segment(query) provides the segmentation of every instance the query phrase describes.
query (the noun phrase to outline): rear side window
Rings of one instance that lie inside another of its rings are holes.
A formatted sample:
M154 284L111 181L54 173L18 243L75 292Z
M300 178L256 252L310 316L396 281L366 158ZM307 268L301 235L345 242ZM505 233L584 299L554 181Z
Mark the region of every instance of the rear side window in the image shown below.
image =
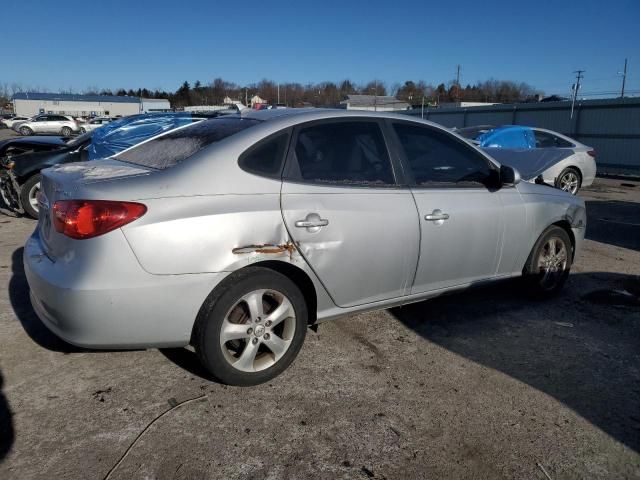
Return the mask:
M535 130L535 134L536 148L570 148L574 146L574 145L559 137L548 132L546 132Z
M114 157L119 160L156 169L165 169L180 163L206 147L233 135L261 122L254 119L228 118L219 118L198 122L156 137L146 142L121 152Z
M359 186L381 186L394 184L394 178L385 142L378 124L374 122L356 121L320 123L299 130L293 155L293 161L289 175L290 179L314 183L345 184Z
M394 124L394 128L404 152L414 179L414 184L418 186L473 186L488 185L493 175L492 170L487 161L477 152L467 145L448 134L431 128L405 124Z
M265 176L276 178L280 176L282 164L288 143L289 137L289 132L283 132L262 141L252 147L240 156L239 163L240 167L249 172Z

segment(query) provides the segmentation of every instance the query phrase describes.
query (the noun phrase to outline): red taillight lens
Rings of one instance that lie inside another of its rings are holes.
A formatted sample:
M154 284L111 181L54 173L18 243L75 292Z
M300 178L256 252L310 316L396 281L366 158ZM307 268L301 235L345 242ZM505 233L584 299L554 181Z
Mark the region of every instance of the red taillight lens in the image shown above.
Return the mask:
M74 239L87 239L101 235L123 226L139 218L146 213L147 209L145 205L139 203L101 200L63 200L55 202L52 211L53 224L56 231Z
M591 150L587 151L587 154L592 157L595 158L596 156L596 151L594 150Z

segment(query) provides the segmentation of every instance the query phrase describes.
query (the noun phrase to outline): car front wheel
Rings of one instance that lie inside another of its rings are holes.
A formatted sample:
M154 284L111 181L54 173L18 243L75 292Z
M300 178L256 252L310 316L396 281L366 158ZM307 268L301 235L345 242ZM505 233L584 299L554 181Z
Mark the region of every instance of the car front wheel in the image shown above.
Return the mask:
M573 247L568 234L563 228L553 225L544 231L534 246L527 260L523 273L529 292L537 296L552 296L561 290L569 274L573 256Z
M232 274L215 289L202 307L195 325L193 340L196 351L204 367L219 380L227 384L239 386L252 386L271 380L285 370L294 360L303 344L306 333L308 314L305 300L299 288L287 277L277 272L260 267L248 267Z

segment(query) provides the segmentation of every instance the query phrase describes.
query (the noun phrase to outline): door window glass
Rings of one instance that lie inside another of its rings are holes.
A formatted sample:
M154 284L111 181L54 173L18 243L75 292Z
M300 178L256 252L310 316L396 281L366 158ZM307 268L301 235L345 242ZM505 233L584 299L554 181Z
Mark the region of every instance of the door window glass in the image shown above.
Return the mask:
M293 155L294 159L291 175L292 179L315 183L346 184L360 186L394 185L394 178L390 161L382 133L378 124L374 122L354 121L322 123L303 128L299 131Z
M442 185L471 186L488 185L492 176L492 169L486 159L470 147L448 134L435 129L401 123L394 124L394 129L398 136L414 179L414 184L418 186L438 186Z

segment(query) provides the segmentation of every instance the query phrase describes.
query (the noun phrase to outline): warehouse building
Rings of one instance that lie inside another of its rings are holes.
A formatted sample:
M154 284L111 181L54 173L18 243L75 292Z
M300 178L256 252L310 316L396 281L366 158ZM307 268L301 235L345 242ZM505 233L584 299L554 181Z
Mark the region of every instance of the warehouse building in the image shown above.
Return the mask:
M31 116L43 113L69 115L77 117L100 116L123 116L156 111L165 111L170 110L169 100L163 99L145 99L137 97L96 95L85 95L23 92L13 95L14 111L16 115L25 116Z

